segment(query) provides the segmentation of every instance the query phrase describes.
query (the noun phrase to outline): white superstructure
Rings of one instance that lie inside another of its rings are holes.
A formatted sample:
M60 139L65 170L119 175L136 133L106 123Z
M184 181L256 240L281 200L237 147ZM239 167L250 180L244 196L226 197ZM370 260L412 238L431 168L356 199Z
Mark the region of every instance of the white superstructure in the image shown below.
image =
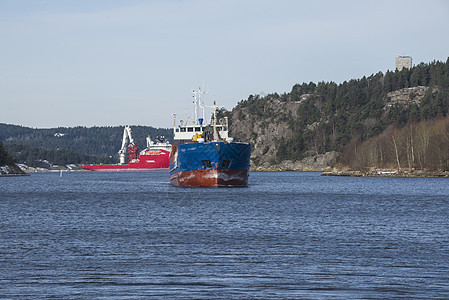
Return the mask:
M147 144L147 145L146 149L142 150L140 154L143 155L148 154L149 150L158 149L163 149L170 152L172 150L172 146L169 141L166 141L164 136L158 137L156 139L156 143L151 140L150 136L147 136L146 140Z
M200 142L204 142L205 140L213 140L213 141L224 140L229 142L233 140L228 135L228 118L225 117L217 122L216 113L216 107L215 102L213 108L213 116L211 121L208 125L204 122L205 112L205 107L201 100L201 94L205 94L199 87L198 91L193 91L194 95L194 113L195 119L192 121L188 121L180 120L180 124L176 127L176 115L173 113L174 123L174 140L191 140ZM202 116L200 119L197 112L200 108L202 111ZM205 136L209 133L212 135L209 139Z

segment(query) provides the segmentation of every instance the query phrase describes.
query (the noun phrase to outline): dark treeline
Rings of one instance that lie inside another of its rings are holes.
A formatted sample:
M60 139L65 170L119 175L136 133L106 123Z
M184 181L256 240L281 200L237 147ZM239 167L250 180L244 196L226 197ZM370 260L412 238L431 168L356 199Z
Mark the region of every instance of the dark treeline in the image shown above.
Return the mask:
M4 143L11 144L25 145L40 148L57 150L62 149L68 150L84 154L98 156L107 156L116 155L122 144L123 131L123 127L116 126L112 127L77 127L69 128L63 127L47 129L36 129L13 125L0 124L0 138ZM137 144L143 149L146 145L146 138L149 134L153 140L158 136L164 136L171 141L173 134L171 129L156 128L147 126L132 126L133 137Z
M301 103L298 110L296 119L288 120L289 125L295 132L294 137L289 139L279 137L277 152L277 161L289 159L298 160L310 155L332 151L342 152L347 145L354 139L361 142L379 135L392 125L401 128L411 121L415 123L447 116L449 104L449 59L445 62L435 61L427 64L422 63L408 70L380 72L360 79L355 79L338 84L332 82L306 83L294 85L290 93L280 94L271 94L264 97L250 95L249 99L241 101L233 110L237 114L239 109L244 108L252 114L264 119L270 120L273 116L265 104L270 99L276 99L282 102L292 101ZM418 97L411 92L410 97L411 104L407 105L396 103L389 105L388 93L410 87L426 87L424 96ZM415 98L420 100L412 103Z
M30 146L13 144L5 144L4 147L7 152L11 153L11 156L16 163L25 164L30 167L37 167L48 168L54 165L64 166L70 164L106 163L117 163L117 157L100 157L83 154L68 150L62 149L57 150L38 148Z
M14 164L14 160L13 158L8 152L5 148L2 142L0 140L0 166L9 165Z
M38 129L0 123L0 141L4 141L4 147L18 163L25 163L29 166L38 167L46 165L46 160L51 164L59 165L74 164L99 163L118 163L118 152L122 144L123 132L123 127L119 126L109 127L74 127L70 128L62 127L47 129ZM146 147L146 137L149 135L153 140L158 136L163 136L169 140L173 140L173 134L172 129L156 128L148 126L132 126L133 139L142 150Z

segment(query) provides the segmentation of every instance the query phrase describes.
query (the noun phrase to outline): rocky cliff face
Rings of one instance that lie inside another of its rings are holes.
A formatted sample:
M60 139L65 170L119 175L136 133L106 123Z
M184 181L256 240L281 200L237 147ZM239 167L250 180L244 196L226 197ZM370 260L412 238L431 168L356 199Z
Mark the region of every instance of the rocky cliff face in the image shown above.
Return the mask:
M331 170L338 156L338 152L332 152L310 156L300 161L296 161L288 160L280 162L276 162L276 155L280 138L289 139L294 136L293 122L298 116L298 110L303 100L307 99L308 95L304 95L301 101L293 102L282 102L277 99L270 99L265 102L263 109L259 114L255 114L249 111L249 108L240 108L235 110L231 113L230 124L230 130L231 134L236 140L250 142L252 146L251 166L251 170L262 171L285 171L289 170L300 171L318 171Z
M299 102L282 102L276 99L270 99L265 103L262 115L257 115L249 112L247 107L232 111L230 122L231 124L230 129L231 135L240 141L250 142L252 146L252 165L260 167L261 165L268 166L275 164L276 153L277 149L277 143L280 137L292 138L294 132L289 124L297 117Z
M405 88L395 91L387 93L386 108L398 104L407 107L414 104L420 105L421 101L424 97L425 93L428 91L429 87L423 86L419 86L415 87Z

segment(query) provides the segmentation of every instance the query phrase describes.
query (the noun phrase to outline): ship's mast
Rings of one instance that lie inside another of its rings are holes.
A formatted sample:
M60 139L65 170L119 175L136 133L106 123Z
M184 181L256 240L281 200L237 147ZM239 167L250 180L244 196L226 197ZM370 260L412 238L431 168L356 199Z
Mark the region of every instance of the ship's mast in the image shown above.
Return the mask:
M201 91L201 88L199 86L198 91L193 90L194 97L195 115L195 124L197 124L199 123L198 112L198 108L201 108L202 110L202 120L204 120L205 114L205 109L201 102L201 94L205 94L208 92L205 92Z
M218 134L216 126L216 101L214 101L214 104L213 109L214 107L213 116L213 137L214 141L218 141Z

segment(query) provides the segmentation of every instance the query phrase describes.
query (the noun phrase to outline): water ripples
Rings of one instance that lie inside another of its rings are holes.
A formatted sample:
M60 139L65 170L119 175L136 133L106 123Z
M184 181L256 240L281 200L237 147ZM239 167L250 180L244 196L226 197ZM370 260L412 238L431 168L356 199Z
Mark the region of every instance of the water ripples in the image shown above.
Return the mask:
M8 298L148 298L306 298L445 298L449 293L449 261L448 206L449 187L447 179L405 178L356 178L322 177L317 173L287 172L251 173L248 188L213 189L172 187L162 172L100 173L81 172L63 174L37 174L21 178L0 178L0 296Z

